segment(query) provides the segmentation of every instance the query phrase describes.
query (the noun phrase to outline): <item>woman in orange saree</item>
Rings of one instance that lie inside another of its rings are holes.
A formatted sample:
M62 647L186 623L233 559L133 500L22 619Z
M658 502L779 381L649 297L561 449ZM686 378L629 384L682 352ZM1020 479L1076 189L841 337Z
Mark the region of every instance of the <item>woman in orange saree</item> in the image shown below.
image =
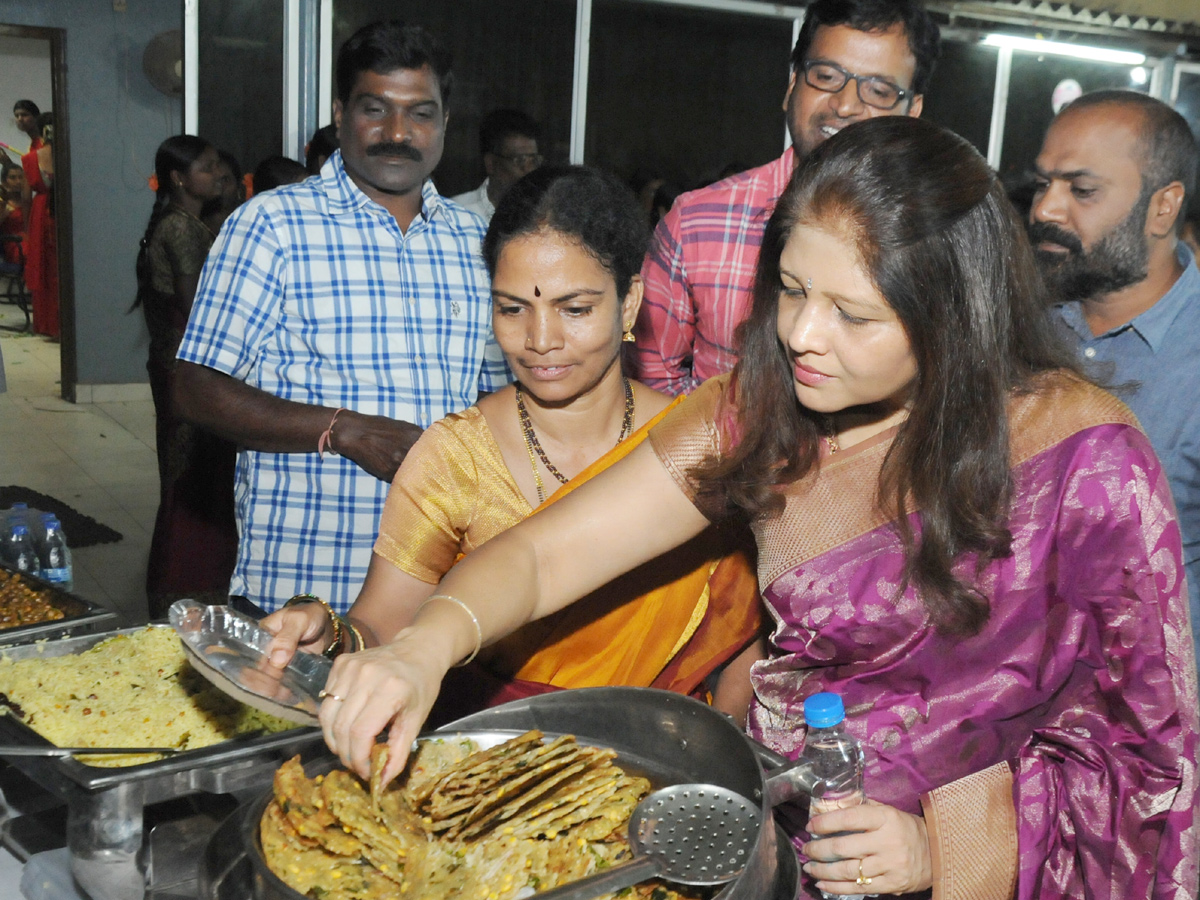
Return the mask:
M366 583L348 616L368 645L385 643L408 623L456 561L506 529L583 485L634 449L669 408L670 399L622 376L620 351L641 302L640 266L647 237L634 199L611 178L583 168L542 169L513 188L492 221L483 249L493 277L493 328L518 382L433 425L409 452L391 487ZM433 720L444 721L489 705L553 689L606 685L650 686L706 697L706 678L756 642L759 623L757 583L738 532L714 528L593 593L586 601L527 627L487 649L447 685ZM332 640L333 624L321 607L312 602L265 619L288 658L298 629L302 648L320 650ZM744 719L749 683L744 671L731 664L714 697L717 707Z

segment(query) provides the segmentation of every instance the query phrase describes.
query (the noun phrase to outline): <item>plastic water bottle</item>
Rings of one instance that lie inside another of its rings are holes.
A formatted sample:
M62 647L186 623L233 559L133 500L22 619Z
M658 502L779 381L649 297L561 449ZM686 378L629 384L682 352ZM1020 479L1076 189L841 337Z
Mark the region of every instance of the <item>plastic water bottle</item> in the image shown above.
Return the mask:
M10 520L10 530L6 540L5 553L7 563L19 572L36 576L40 574L40 567L38 557L27 525L19 519Z
M813 774L817 780L810 801L810 817L836 809L858 806L865 798L863 783L864 757L862 748L857 739L845 732L843 725L845 716L843 703L840 695L824 692L808 697L803 704L808 730L802 757L811 762ZM844 900L862 900L866 895L835 895L822 892L823 897Z
M5 513L8 522L9 528L16 522L22 522L29 528L32 535L36 526L32 512L28 509L28 504L23 502L15 502ZM8 535L6 532L6 540Z
M52 514L46 513L42 515L43 536L37 547L42 578L69 592L73 589L73 568L70 551L58 519Z

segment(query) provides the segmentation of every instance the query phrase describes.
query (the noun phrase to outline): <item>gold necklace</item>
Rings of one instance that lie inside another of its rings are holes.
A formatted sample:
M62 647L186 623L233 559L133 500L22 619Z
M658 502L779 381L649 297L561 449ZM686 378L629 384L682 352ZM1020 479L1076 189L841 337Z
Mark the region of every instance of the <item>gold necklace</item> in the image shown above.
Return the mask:
M840 446L838 442L833 420L830 416L821 415L821 422L824 433L823 438L826 443L830 455L835 454L840 451Z
M567 484L569 479L560 472L548 458L537 437L525 404L521 385L518 381L515 386L518 415L536 486L539 505L545 501L544 485L537 464L539 458L548 471L562 484ZM625 405L621 429L616 443L620 444L632 433L635 419L635 402L631 384L627 378L623 378Z

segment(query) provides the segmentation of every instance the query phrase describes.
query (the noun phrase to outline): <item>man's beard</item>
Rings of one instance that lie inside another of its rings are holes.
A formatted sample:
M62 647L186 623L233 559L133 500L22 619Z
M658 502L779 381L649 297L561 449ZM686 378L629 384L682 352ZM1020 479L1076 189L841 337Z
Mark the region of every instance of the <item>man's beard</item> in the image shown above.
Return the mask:
M1029 226L1029 234L1042 275L1053 302L1079 301L1111 293L1141 282L1147 277L1149 250L1144 233L1146 216L1153 192L1143 189L1126 218L1086 251L1077 236L1050 223L1034 222ZM1040 242L1056 243L1067 249L1067 253L1036 250Z

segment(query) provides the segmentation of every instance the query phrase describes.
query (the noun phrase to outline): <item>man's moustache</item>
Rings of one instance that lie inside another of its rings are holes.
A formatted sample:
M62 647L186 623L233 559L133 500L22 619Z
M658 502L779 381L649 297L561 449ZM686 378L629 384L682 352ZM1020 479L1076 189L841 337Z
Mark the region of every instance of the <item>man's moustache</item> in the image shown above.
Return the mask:
M1036 245L1043 242L1057 244L1065 248L1072 254L1082 254L1084 250L1082 243L1077 236L1061 228L1050 223L1040 222L1034 222L1029 226L1028 233L1032 244Z
M420 162L423 158L421 152L409 144L396 142L383 142L370 145L366 149L366 155L371 157L380 156L389 156L409 159Z

